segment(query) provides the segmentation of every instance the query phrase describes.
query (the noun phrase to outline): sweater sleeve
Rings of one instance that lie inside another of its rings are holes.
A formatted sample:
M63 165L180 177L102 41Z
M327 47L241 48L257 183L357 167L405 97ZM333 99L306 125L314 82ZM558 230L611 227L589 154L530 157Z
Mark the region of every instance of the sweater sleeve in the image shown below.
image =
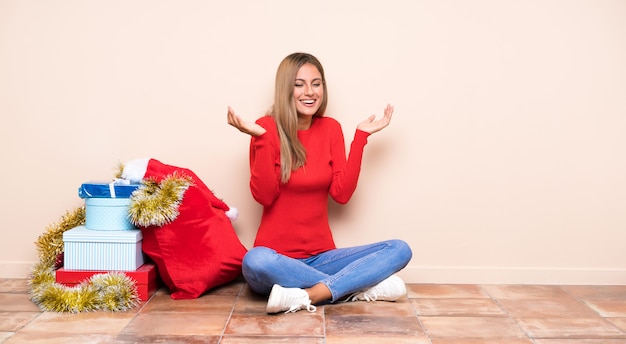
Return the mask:
M339 126L338 134L333 135L334 140L332 146L332 166L333 176L329 192L332 198L337 202L341 204L347 203L355 191L360 173L362 158L364 147L370 134L366 132L357 129L355 133L354 138L351 144L347 160L345 156L345 144L343 134Z
M280 163L279 150L276 146L276 143L272 141L274 131L271 127L260 121L256 121L268 131L265 134L251 138L250 149L250 187L253 198L263 206L271 205L278 196L280 189Z

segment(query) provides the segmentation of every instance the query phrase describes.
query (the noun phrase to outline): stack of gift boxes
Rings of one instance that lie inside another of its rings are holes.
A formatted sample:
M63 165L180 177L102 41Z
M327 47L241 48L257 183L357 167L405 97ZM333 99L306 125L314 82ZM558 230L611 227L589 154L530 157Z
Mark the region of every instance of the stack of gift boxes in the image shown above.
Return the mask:
M140 185L118 180L111 183L105 182L90 182L82 184L78 191L79 197L85 199L85 225L71 229L63 233L64 251L64 266L56 271L56 281L64 285L71 286L77 285L94 275L110 272L122 272L135 281L139 299L146 300L155 292L158 286L158 275L154 264L146 261L141 247L142 239L142 233L128 220L128 211L130 204L132 192Z

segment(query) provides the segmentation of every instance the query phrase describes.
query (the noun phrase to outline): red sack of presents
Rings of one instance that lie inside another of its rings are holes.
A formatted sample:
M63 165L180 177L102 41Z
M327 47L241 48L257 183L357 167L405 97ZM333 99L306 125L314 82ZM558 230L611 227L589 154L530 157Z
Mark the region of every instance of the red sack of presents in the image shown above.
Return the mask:
M172 299L194 299L213 288L231 281L240 275L243 256L247 251L238 238L230 221L237 217L237 210L232 208L215 196L211 190L189 169L164 164L154 159L140 159L128 162L124 166L122 177L132 181L140 181L141 185L131 196L131 203L129 209L129 218L134 225L141 229L143 237L142 251L157 264L160 277L170 290Z

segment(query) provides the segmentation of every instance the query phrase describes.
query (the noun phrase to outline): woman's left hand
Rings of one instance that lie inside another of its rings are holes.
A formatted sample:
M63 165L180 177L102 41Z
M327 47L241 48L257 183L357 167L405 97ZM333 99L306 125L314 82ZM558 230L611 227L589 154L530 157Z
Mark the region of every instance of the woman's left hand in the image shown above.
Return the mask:
M389 103L384 111L384 115L381 119L375 120L376 115L372 115L367 119L359 124L358 123L357 129L361 130L370 134L377 132L389 125L393 112L394 108Z
M236 128L240 131L244 133L248 134L252 136L258 136L263 135L267 130L255 122L244 121L242 118L235 114L234 110L229 106L227 114L227 120L228 124Z

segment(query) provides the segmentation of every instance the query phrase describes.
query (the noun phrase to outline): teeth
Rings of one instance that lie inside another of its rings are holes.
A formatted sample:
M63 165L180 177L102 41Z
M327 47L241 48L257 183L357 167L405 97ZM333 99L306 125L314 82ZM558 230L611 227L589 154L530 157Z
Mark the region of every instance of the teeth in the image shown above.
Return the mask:
M314 100L304 100L301 102L308 104L313 104L314 102Z

